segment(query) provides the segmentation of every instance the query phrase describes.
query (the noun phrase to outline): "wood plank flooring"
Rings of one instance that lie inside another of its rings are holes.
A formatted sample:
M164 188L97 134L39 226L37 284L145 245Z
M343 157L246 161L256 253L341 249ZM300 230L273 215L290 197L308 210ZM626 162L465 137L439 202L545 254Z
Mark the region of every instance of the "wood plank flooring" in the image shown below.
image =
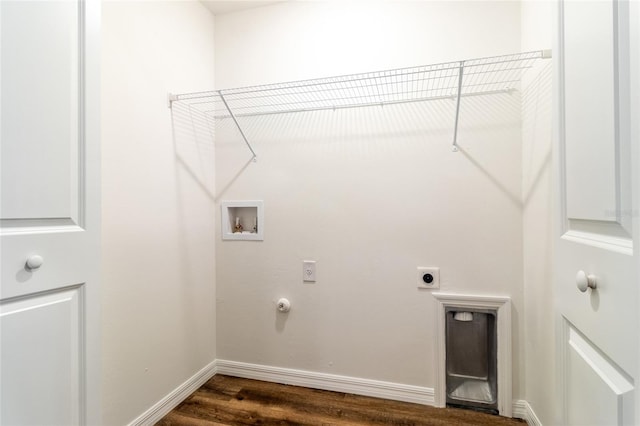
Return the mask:
M522 421L467 410L448 408L441 409L422 405L305 388L232 377L217 374L155 425L159 426L252 425L392 425L405 426L418 425L441 426L458 425L462 426L507 425L526 426Z

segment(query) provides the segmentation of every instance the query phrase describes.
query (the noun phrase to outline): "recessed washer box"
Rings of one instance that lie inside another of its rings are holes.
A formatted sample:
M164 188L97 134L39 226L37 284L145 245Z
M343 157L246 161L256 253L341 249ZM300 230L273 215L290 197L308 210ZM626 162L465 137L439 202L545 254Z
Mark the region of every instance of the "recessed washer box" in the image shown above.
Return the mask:
M221 201L221 234L223 240L264 240L264 205L262 200L254 200L250 201Z

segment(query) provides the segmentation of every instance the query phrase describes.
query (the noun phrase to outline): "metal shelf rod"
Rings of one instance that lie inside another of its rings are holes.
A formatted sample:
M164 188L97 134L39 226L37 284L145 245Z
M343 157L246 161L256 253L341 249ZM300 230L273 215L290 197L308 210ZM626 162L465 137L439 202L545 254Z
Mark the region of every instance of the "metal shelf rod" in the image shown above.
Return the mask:
M454 127L452 150L454 152L458 151L457 142L458 125L459 117L460 106L462 85L464 70L464 61L460 63L459 69L458 88L457 94L456 107Z
M230 108L222 93L219 90L218 93L221 99L234 122L248 148L252 152L254 162L257 158L257 156L248 140L243 131L239 123L234 114Z
M385 106L434 101L439 100L457 100L457 94L446 95L405 100L361 103L346 105L290 109L266 112L246 113L239 113L235 114L235 118L251 117L295 113L310 112L332 110L351 109L363 107ZM508 88L503 89L465 94L461 94L461 98L502 94L513 92L516 89ZM221 119L232 118L227 114L225 115L214 115L213 119ZM208 113L215 112L214 110L204 110Z

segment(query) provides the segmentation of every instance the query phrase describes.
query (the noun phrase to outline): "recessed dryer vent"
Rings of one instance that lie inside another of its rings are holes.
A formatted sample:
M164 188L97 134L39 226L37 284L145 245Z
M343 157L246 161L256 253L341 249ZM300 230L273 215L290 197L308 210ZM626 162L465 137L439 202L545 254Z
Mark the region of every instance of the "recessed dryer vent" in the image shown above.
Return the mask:
M496 311L472 310L465 308L447 307L446 312L446 399L447 405L466 407L483 410L497 414L497 342Z
M508 417L512 417L512 390L511 331L510 298L505 297L479 296L437 293L432 293L438 303L437 315L438 333L435 400L436 405L442 407L448 405L482 410Z

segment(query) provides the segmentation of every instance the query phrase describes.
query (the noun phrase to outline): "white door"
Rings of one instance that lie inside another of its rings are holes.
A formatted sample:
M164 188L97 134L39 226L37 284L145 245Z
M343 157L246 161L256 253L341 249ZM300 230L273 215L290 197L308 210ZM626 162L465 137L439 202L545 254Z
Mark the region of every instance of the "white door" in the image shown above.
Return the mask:
M0 248L1 252L0 317L0 425L71 425L100 423L99 256L100 214L99 193L99 34L100 28L99 1L2 1L0 7L1 144L0 149Z
M558 108L557 175L559 227L555 244L555 286L559 326L560 422L571 425L609 425L638 424L640 416L634 413L634 384L638 379L638 280L637 269L639 242L637 236L640 185L638 181L637 134L633 133L630 109L631 98L640 96L631 79L637 79L630 69L631 44L637 49L637 40L632 40L630 29L638 22L630 21L629 2L612 0L584 1L559 1L559 34L556 55L556 81Z

